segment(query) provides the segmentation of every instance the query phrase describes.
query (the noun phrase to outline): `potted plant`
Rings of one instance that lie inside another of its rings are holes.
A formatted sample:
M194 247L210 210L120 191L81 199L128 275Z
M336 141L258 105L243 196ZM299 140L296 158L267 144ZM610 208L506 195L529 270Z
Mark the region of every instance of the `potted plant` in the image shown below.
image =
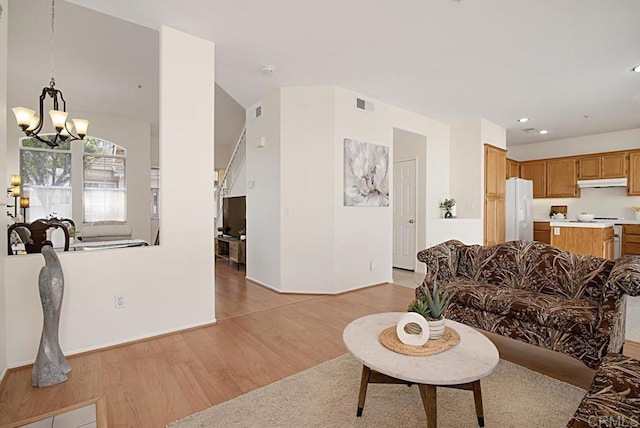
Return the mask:
M223 227L219 227L218 226L217 231L218 236L222 236L224 231L224 228Z
M444 334L445 322L445 313L452 298L447 291L440 291L435 280L430 290L426 285L421 286L422 290L422 297L415 299L409 306L408 311L418 313L425 317L429 325L430 339L435 339L439 338ZM413 333L408 327L409 333Z
M239 232L240 240L245 240L246 238L246 231L243 229L242 228Z
M445 210L444 218L451 218L453 217L452 210L456 203L455 199L445 199L444 201L440 203L440 209Z

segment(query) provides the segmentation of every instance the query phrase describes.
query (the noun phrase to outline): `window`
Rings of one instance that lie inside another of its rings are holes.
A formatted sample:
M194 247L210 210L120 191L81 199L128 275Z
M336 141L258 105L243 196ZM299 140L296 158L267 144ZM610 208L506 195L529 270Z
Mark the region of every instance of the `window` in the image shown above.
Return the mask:
M82 214L84 222L105 220L126 221L126 188L125 171L126 153L124 148L107 141L90 137L85 138L84 145L79 142L64 142L58 148L54 149L32 137L21 138L20 159L20 173L22 177L22 195L30 197L30 206L27 212L27 220L32 221L38 218L44 218L52 215L61 218L79 218ZM72 176L72 165L83 164L82 176Z
M41 142L34 138L21 138L20 161L20 172L22 179L22 194L30 198L30 207L27 213L29 220L51 216L72 218L72 189L71 170L72 158L69 141L63 143L54 151L46 144Z
M126 211L125 150L121 147L107 141L93 138L86 138L84 144L83 167L83 194L84 222L101 221L105 220L126 221Z

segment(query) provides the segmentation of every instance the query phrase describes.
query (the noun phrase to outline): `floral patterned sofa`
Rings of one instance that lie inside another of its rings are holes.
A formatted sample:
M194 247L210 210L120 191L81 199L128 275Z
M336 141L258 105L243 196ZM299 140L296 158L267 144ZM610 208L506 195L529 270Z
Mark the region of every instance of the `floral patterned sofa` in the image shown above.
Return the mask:
M610 353L604 358L596 373L593 381L589 389L572 418L566 426L570 428L608 427L640 427L640 361L623 355Z
M608 352L619 352L624 342L626 295L634 296L640 294L640 256L626 256L614 261L591 256L577 255L547 244L531 241L512 241L489 247L468 245L452 240L421 251L416 257L427 265L424 285L430 288L435 280L441 289L449 290L454 296L446 314L447 318L478 328L569 355L581 361L589 367L596 368ZM420 287L415 292L420 296Z

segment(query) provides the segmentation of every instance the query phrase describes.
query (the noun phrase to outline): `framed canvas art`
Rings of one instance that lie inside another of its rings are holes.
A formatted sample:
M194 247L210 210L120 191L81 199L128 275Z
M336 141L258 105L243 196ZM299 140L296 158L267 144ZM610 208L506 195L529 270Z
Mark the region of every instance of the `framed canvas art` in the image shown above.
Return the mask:
M389 206L389 147L373 144L344 138L344 206L358 206L381 207Z

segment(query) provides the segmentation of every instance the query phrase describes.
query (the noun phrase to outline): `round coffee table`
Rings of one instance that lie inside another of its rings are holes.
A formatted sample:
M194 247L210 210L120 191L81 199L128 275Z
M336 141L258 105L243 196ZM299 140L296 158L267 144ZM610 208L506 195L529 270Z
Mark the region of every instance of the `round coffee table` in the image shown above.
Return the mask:
M387 349L379 342L378 337L383 330L396 324L403 312L395 312L370 315L352 321L343 331L343 339L347 348L363 365L357 413L358 418L362 415L368 383L418 384L429 428L437 427L436 386L472 390L474 394L476 412L480 427L484 426L484 420L480 380L493 372L499 361L498 351L491 341L483 335L470 327L447 319L445 325L457 331L461 339L459 344L441 353L430 356L419 357L400 354Z

